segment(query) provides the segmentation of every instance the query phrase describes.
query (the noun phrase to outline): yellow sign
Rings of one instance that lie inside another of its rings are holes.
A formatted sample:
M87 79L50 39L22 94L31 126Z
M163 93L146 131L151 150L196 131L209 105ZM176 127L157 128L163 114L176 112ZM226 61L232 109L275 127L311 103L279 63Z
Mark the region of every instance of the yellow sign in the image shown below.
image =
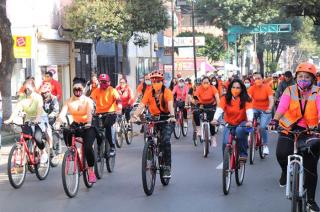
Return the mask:
M14 54L15 58L31 58L31 36L19 36L15 35L14 37L13 35L14 43Z

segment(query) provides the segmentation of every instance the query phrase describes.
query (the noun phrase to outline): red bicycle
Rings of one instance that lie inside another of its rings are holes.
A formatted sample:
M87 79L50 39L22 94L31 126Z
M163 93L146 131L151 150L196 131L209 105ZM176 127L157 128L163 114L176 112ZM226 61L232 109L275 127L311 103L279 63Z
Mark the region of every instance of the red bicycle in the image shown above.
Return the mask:
M10 184L15 188L20 188L23 184L25 180L26 173L28 168L31 173L35 172L38 179L43 180L47 178L50 168L50 156L45 163L40 163L40 159L43 153L43 150L41 150L37 147L36 142L32 135L31 127L38 124L30 122L25 122L23 125L12 123L11 124L19 127L23 130L20 134L20 138L13 146L9 154L7 168L8 176ZM50 147L47 141L43 140L44 144L44 148L48 155L50 155Z
M238 139L236 138L235 131L235 127L237 126L225 125L225 127L228 127L230 132L229 134L228 141L224 150L223 161L222 177L223 181L223 191L225 195L228 195L230 189L231 181L231 177L234 172L235 176L236 182L238 186L242 185L244 179L245 173L245 162L239 160L239 154ZM244 126L239 126L242 127L246 127Z
M78 192L79 188L79 179L80 173L82 173L85 186L90 189L93 185L93 183L90 183L88 177L88 166L85 158L84 151L84 143L82 137L76 137L75 134L77 131L87 129L87 127L83 126L74 126L70 127L63 127L63 129L70 131L72 135L71 146L70 145L65 153L62 164L62 181L64 190L67 195L71 198L76 196ZM77 142L81 146L79 149L77 146Z
M254 130L250 133L249 138L249 152L250 164L252 164L254 163L255 153L256 150L259 150L259 154L261 159L265 159L265 155L263 153L263 145L261 137L260 129L259 116L256 112L254 115L253 126Z
M181 137L181 132L184 137L187 136L188 128L188 119L184 119L183 115L183 111L185 107L184 106L184 102L180 100L176 102L176 107L175 112L176 120L177 120L175 124L174 133L175 138L178 139Z

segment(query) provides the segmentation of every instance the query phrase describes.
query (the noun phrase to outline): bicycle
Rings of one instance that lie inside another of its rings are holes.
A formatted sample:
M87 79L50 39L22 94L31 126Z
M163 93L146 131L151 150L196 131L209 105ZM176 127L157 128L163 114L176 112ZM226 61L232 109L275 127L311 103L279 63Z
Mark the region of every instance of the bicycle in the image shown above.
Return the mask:
M114 156L110 156L109 151L110 153L110 145L106 138L105 133L104 123L103 122L108 114L99 114L93 116L97 120L97 124L96 128L97 134L99 137L99 142L95 143L94 148L96 160L97 161L95 165L95 173L99 180L103 177L104 167L104 161L106 164L106 166L109 173L113 172L114 171L115 163L115 154Z
M253 125L253 129L254 129L252 133L250 133L249 138L249 156L250 164L252 164L254 163L255 153L256 150L259 150L259 154L261 159L265 159L266 156L263 153L263 145L261 137L260 129L259 116L257 113L254 113Z
M35 172L36 175L39 180L45 180L49 174L50 168L50 156L46 163L42 164L40 163L40 159L43 153L43 151L38 148L35 140L30 131L31 127L37 125L37 123L25 122L24 124L20 124L12 123L9 125L14 125L19 127L23 130L21 131L19 140L14 144L10 151L8 159L7 169L9 181L12 186L17 189L21 187L25 180L27 170L27 166L31 173ZM43 140L44 144L44 150L50 155L50 147L47 141Z
M50 157L50 166L53 167L57 167L59 163L60 159L60 155L62 155L62 147L63 135L60 130L54 130L53 126L51 124L52 134L52 140L53 142L52 149Z
M75 197L77 195L79 188L79 177L82 172L84 183L87 188L91 188L93 185L93 183L90 183L88 177L88 167L84 153L84 142L82 138L75 136L76 131L87 129L88 127L83 126L79 126L67 127L62 126L62 130L68 130L71 132L72 136L71 142L71 146L68 146L67 150L64 155L62 165L62 181L64 190L67 196L71 198ZM78 150L77 143L81 146Z
M120 115L118 115L116 120L115 127L115 137L116 145L119 149L120 148L123 146L123 139L125 139L127 144L130 145L132 141L133 137L133 128L132 123L128 123L126 119L124 114Z
M157 171L159 171L160 180L163 186L167 186L170 182L170 178L163 178L163 169L165 165L164 163L163 154L159 146L159 140L161 139L160 132L156 126L157 125L163 123L168 123L168 120L159 120L161 117L147 116L145 121L139 121L135 123L140 124L145 124L147 136L147 141L144 146L142 158L142 180L144 192L148 196L152 195L155 185Z
M239 159L239 152L238 141L236 137L234 128L237 127L232 125L224 124L219 124L226 127L228 127L229 130L228 143L227 143L223 153L223 167L222 171L223 191L225 195L229 194L231 183L231 177L234 172L235 174L236 185L240 186L243 184L245 173L245 162L241 162ZM245 126L238 126L239 127L247 127Z
M288 156L287 174L286 185L286 195L287 199L291 200L291 212L302 212L307 211L306 193L306 189L304 187L304 175L303 154L308 151L309 151L311 146L319 142L319 139L310 139L306 141L304 145L299 145L298 142L300 135L304 134L312 135L320 139L320 133L316 130L307 129L305 130L295 130L291 131L285 130L286 131L294 136L294 150L293 154ZM277 131L278 133L284 130L279 127Z
M185 107L184 106L184 102L180 100L176 102L176 107L175 112L176 120L177 120L175 124L174 133L175 138L178 139L181 137L181 133L184 137L187 136L188 128L188 119L184 119L183 115L183 111Z

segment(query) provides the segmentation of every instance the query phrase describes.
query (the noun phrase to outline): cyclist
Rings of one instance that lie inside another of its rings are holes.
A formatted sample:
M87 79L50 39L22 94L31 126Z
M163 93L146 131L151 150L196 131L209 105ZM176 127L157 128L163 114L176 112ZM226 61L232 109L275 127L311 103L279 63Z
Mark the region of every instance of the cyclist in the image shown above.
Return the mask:
M86 96L90 97L91 94L93 90L97 88L98 86L99 88L99 84L98 80L97 75L95 72L92 72L91 75L91 80L86 83L85 92L84 92Z
M273 73L272 76L272 80L270 81L270 85L273 91L275 92L277 90L279 83L278 74L277 73Z
M274 102L273 92L271 88L271 87L266 84L263 83L263 80L261 74L255 71L254 76L255 84L251 86L248 90L248 92L251 97L253 101L253 103L254 113L255 113L259 116L260 120L260 130L263 143L263 152L264 156L269 154L269 150L267 145L268 143L268 134L266 128L270 122L272 118L272 114L271 114Z
M247 78L244 80L244 84L247 89L249 89L251 87L251 83L249 79Z
M120 83L116 88L120 96L122 105L122 114L124 114L126 118L127 121L131 120L130 119L130 113L132 109L132 104L134 100L134 97L131 88L128 86L127 81L125 78L121 78L119 83Z
M48 154L45 150L45 145L42 139L43 133L45 133L46 138L51 147L52 141L52 131L49 125L48 121L48 117L43 108L43 102L42 98L36 91L34 80L29 79L24 82L24 97L20 99L15 108L9 119L5 121L5 125L6 124L12 123L15 117L21 113L25 115L25 121L30 121L37 124L36 125L24 130L25 133L33 135L34 138L38 147L38 148L42 150L41 163L46 163L48 159Z
M54 79L53 78L53 73L51 71L47 71L46 73L45 71L44 82L43 80L42 84L46 83L50 83L52 87L52 94L56 96L57 96L58 100L61 101L62 97L62 93L61 84L57 81Z
M227 90L226 95L222 97L219 106L218 106L211 124L216 125L218 124L218 121L223 113L225 122L232 126L239 143L240 159L245 162L247 158L248 139L247 141L248 131L242 126L252 127L253 115L252 103L245 86L242 81L238 79L234 79L230 84ZM229 130L226 126L223 135L223 144L222 148L223 152L228 142Z
M114 157L115 153L114 132L113 134L114 129L113 126L116 121L117 116L117 112L121 114L122 108L121 99L119 94L116 89L113 88L110 83L110 77L106 74L100 74L99 79L100 87L96 89L92 92L91 97L95 103L96 105L96 113L97 115L102 114L107 114L107 116L105 116L104 124L105 128L105 135L110 145L110 150L109 155ZM107 151L106 154L108 154Z
M189 88L188 96L186 100L186 105L188 105L192 107L193 109L195 105L194 103L195 103L194 97L195 99L195 95L197 88L197 87L201 85L201 79L199 78L197 78L194 83L194 85L190 90ZM196 124L195 126L194 116L192 116L192 124L194 132L196 132Z
M178 81L178 85L176 85L173 89L172 93L175 98L175 108L179 107L179 109L183 111L183 118L186 119L187 119L187 111L185 108L185 103L188 93L189 89L187 85L185 85L185 82L183 78L180 78ZM185 123L183 124L188 124L186 123ZM175 110L176 112L176 109Z
M216 105L219 105L219 94L216 88L210 84L209 77L206 76L202 78L201 83L201 84L197 89L195 93L196 99L195 103L202 107L206 109L212 109L212 111L207 111L207 117L209 122L212 121L214 115L214 111L216 107ZM196 109L193 114L196 126L197 135L200 136L201 132L200 131L200 112ZM216 146L215 132L215 128L214 126L210 126L210 130L212 142L210 143L214 146Z
M219 94L220 98L221 97L223 92L222 83L221 85L215 76L212 76L210 83L211 81L211 85L212 85L218 90Z
M147 91L144 96L137 109L133 114L131 120L133 122L135 122L144 109L144 107L148 104L150 112L153 116L160 116L160 120L168 120L169 123L162 123L157 126L160 130L161 136L160 147L164 153L163 157L165 162L164 173L164 178L171 178L171 145L170 141L171 135L173 131L173 124L170 122L175 122L174 114L173 97L172 93L169 89L165 88L163 83L164 77L162 72L156 70L150 74L150 78L152 81L152 89Z
M139 85L138 86L136 90L136 93L134 98L135 102L140 102L143 96L146 91L147 90L151 88L151 81L149 75L150 74L146 74L141 80Z
M292 71L286 71L284 74L284 80L283 80L280 82L275 94L275 98L278 102L280 99L280 98L287 87L288 87L295 84L295 82L293 78L293 76L291 72Z
M284 92L280 100L279 106L271 123L271 128L276 128L279 124L284 130L279 136L276 153L278 162L282 170L281 176L279 182L281 187L286 186L287 163L288 155L293 154L294 149L293 136L287 133L285 130L302 130L309 128L320 128L320 97L319 88L314 85L316 81L316 67L310 63L302 63L297 66L295 80L297 84L288 87ZM304 185L307 190L307 199L308 207L314 211L318 211L320 210L315 200L315 195L317 184L317 167L319 156L319 145L313 145L307 153L303 154L303 163L305 170L305 180ZM298 143L304 143L311 136L306 134L305 134L300 136Z
M91 126L92 120L92 113L94 109L92 100L84 95L85 81L84 79L75 77L73 80L73 96L68 99L65 103L59 115L54 128L59 129L62 122L67 123L66 116L69 113L72 117L73 122L71 123L71 127L85 126L85 128L76 131L76 137L82 137L84 144L84 149L86 160L88 164L88 174L90 183L96 183L96 178L93 167L95 162L94 155L94 151L92 146L96 137L95 129ZM69 130L65 129L63 133L66 145L69 146L71 145L72 134Z

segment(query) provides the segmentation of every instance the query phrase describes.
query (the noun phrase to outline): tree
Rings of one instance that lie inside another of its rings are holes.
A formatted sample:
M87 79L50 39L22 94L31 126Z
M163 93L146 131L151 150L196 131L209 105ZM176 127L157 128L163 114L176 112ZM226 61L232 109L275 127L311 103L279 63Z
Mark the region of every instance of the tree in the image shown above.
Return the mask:
M6 119L9 117L12 111L11 86L11 80L13 69L14 62L13 47L13 41L11 31L11 23L7 16L6 7L6 0L0 0L0 36L1 52L2 58L0 58L0 90L2 98L3 117Z

